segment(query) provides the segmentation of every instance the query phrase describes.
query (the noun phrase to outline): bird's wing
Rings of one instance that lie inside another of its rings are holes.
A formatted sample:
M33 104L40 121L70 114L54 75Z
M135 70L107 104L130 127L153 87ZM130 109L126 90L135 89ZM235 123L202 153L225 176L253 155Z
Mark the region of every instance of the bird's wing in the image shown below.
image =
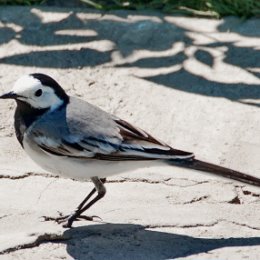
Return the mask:
M182 151L173 149L168 145L156 139L144 131L130 124L103 111L98 108L80 100L72 99L66 110L57 112L49 115L31 129L31 136L41 149L46 152L59 156L66 156L76 158L83 158L105 160L114 160L118 161L129 160L142 160L165 159L190 159L194 157L192 153Z
M120 147L120 152L117 152L119 156L123 155L123 156L128 154L133 155L140 156L141 158L152 159L189 159L195 156L191 153L174 149L165 143L155 138L149 134L145 131L125 121L118 118L115 118L114 120L117 126L117 129L119 129L119 133L122 139Z

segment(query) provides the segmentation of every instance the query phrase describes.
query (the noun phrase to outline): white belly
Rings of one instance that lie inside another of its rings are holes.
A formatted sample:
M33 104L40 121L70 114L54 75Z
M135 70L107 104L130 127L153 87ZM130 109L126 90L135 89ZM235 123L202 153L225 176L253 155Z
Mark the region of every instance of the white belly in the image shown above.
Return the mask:
M110 161L91 159L80 159L72 158L65 156L57 156L46 152L42 150L34 143L28 140L29 139L25 136L23 141L24 149L33 161L45 170L56 175L79 180L85 180L95 176L102 178L134 170L140 168L148 167L159 164L159 161Z

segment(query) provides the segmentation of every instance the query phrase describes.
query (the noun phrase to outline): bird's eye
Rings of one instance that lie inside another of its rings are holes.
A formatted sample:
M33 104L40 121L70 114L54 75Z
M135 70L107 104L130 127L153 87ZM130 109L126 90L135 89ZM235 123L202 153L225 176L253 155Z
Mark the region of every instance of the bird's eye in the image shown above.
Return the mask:
M35 95L36 97L40 97L42 94L42 89L38 89L35 93Z

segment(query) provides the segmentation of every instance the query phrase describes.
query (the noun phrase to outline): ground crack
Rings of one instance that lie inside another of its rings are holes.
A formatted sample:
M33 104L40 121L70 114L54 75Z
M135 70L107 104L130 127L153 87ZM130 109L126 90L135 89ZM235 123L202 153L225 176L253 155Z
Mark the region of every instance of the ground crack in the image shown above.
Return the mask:
M181 203L179 204L183 204L182 205L195 203L200 201L208 199L210 196L206 195L205 196L201 196L201 197L194 198L190 201L184 202L185 203Z
M127 182L132 183L140 183L157 184L161 184L169 186L185 187L189 187L206 183L210 182L208 180L202 181L196 181L188 179L182 178L178 178L178 180L190 181L194 182L193 184L181 185L172 183L168 183L171 179L172 178L168 178L163 180L151 180L143 178L121 178L123 179L115 180L107 180L107 183L123 183Z
M242 191L244 195L251 195L253 197L260 197L260 194L252 192L247 190L244 190Z
M51 233L49 234L44 234L40 235L32 242L27 243L8 248L9 249L5 249L2 251L0 251L0 255L2 255L8 253L9 253L23 249L36 247L44 243L49 242L57 241L62 240L68 240L69 238L69 237L64 235L64 233L60 234L55 234Z
M244 223L240 223L233 221L225 221L239 226L250 228L248 229L259 230L260 230L260 227L255 227Z
M15 180L22 179L34 176L38 177L37 176L49 178L57 178L59 177L51 174L45 173L39 173L29 172L27 173L26 173L22 175L13 176L11 175L0 175L0 179L6 179Z
M145 225L145 228L152 228L150 229L159 228L188 228L205 227L213 227L221 223L222 222L230 223L236 225L243 227L246 227L250 229L256 230L260 230L260 227L256 227L243 223L239 223L237 222L224 219L219 219L215 221L210 223L204 223L186 224L182 225L176 224L153 224Z
M0 220L1 219L11 216L11 214L7 214L0 216Z
M204 223L188 224L183 225L173 224L153 224L145 225L145 228L186 228L203 227L212 227L216 225L221 221L223 220L218 220L210 223L208 223L202 224Z

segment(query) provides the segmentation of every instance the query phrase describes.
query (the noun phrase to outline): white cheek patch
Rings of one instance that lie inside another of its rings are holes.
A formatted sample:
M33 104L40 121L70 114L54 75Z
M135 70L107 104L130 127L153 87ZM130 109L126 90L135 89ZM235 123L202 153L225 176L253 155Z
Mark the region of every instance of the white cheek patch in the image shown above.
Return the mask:
M32 76L28 75L25 75L16 81L12 90L15 93L19 96L21 97L17 98L29 104L34 108L41 109L48 109L48 108L52 111L54 110L63 104L63 100L60 99L56 94L52 88L47 86L43 86L40 81ZM41 96L35 96L35 92L40 89L42 89L43 93Z
M19 95L26 96L25 94L30 92L34 89L41 87L41 82L37 79L29 75L24 75L26 76L23 76L16 81L12 90L15 93Z
M33 96L29 98L28 102L34 107L39 109L50 108L51 112L52 111L59 107L63 104L63 100L62 100L57 96L52 88L44 86L42 86L43 94L39 97Z
M23 98L25 97L20 97L19 99L26 102L32 106L33 108L42 109L48 109L49 107L50 111L52 111L59 107L63 104L63 100L62 100L58 97L56 95L53 91L52 89L51 92L47 92L42 95L43 96L37 97L34 94L34 93L29 97ZM44 88L47 88L43 86L42 88L44 92L45 91Z

